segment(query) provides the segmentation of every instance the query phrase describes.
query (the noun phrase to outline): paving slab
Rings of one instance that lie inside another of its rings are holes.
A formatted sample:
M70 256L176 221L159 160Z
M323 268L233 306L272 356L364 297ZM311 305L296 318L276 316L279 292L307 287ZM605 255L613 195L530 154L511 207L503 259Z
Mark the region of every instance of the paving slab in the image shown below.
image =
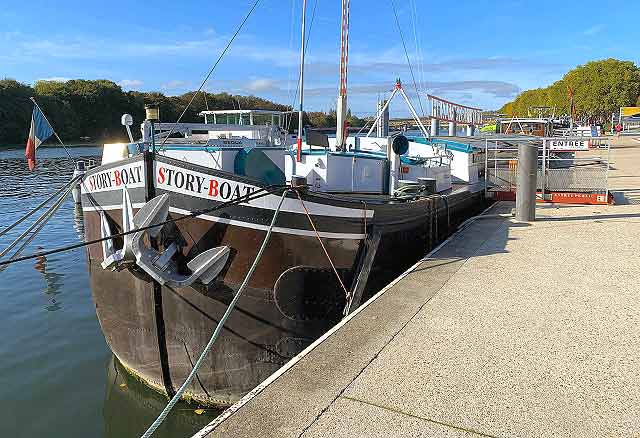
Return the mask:
M397 411L496 436L634 436L640 434L640 293L638 268L640 264L640 208L625 206L616 208L617 215L595 214L592 206L542 210L539 222L527 227L511 228L509 223L502 224L491 240L461 267L451 279L345 391L342 395L375 404L383 404ZM595 218L630 215L624 220ZM571 213L580 218L593 215L593 219L572 219Z

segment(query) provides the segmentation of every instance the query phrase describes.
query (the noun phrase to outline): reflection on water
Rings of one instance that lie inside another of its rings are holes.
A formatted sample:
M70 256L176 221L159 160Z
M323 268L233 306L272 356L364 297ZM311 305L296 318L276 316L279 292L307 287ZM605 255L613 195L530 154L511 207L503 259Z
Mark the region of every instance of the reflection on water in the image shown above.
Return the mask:
M80 204L74 204L73 227L77 234L78 238L80 241L84 240L84 231L85 231L84 227L83 214L82 209Z
M62 286L62 280L65 274L61 274L47 270L47 256L40 256L35 259L34 266L35 270L41 273L45 281L45 285L44 293L50 297L50 304L44 307L49 311L59 310L61 307L61 303L56 300L56 295L58 295ZM37 246L37 251L43 251L45 248L41 246Z
M0 436L15 437L137 437L150 425L168 401L128 375L112 357L99 327L91 295L84 248L45 256L12 265L0 274L0 331L3 335L0 352ZM22 149L0 151L0 229L4 229L66 183L72 175L72 164L61 147L38 149L38 166L32 173L28 170ZM81 211L69 197L23 254L74 244L84 239L84 229ZM209 410L198 416L193 410L198 407L179 403L154 437L188 437L215 417L217 412ZM0 251L21 234L38 214L0 238ZM83 147L70 149L73 158L95 159L102 151L98 148Z
M156 418L157 414L166 406L167 398L154 391L150 390L141 382L127 373L117 359L113 358L107 368L107 377L108 381L104 406L104 422L105 426L104 437L112 438L129 437L137 437L143 434ZM197 431L213 420L221 412L215 409L205 409L203 413L199 415L194 411L197 407L185 403L178 403L154 435L154 437L188 437L184 431Z

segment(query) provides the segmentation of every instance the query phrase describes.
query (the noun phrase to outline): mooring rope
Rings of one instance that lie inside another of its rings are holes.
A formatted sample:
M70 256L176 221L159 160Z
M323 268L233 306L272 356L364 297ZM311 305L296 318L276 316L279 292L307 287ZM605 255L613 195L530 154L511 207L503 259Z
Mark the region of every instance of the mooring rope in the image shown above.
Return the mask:
M73 186L67 186L65 191L55 203L51 206L32 224L19 236L10 244L4 249L0 253L0 258L4 257L7 253L17 245L33 230L38 227L35 233L37 234L44 224L46 224L51 217L58 209L69 193L73 190ZM38 226L42 224L39 228Z
M162 423L165 419L173 407L180 399L197 372L219 335L226 321L233 310L255 270L265 250L268 243L282 205L289 190L285 189L281 197L279 203L275 211L265 237L252 265L235 295L224 314L217 325L210 339L192 369L189 375L173 397L154 422L140 438L149 438Z
M24 238L28 232L32 230L35 227L31 234L26 240L7 261L7 264L0 265L0 272L7 268L9 263L17 259L17 258L27 246L31 243L57 211L73 190L73 185L67 189L67 190L33 225L0 254L0 258L8 252Z
M346 300L349 300L351 294L345 286L331 258L316 228L308 210L307 209L299 193L296 189L297 196L300 201L309 221L318 240L338 280L345 293Z
M34 214L44 206L56 196L67 188L75 183L83 175L77 175L59 189L40 204L33 209L28 213L0 232L0 236L2 236L15 227Z
M117 237L120 237L161 226L170 223L175 223L189 218L193 218L201 215L215 211L234 205L255 200L269 195L277 193L281 190L286 189L286 186L281 186L275 189L269 189L275 186L271 186L261 189L249 195L245 195L240 198L220 204L214 207L193 212L187 215L177 218L170 218L163 222L118 233L102 238L100 238L46 251L35 253L10 260L4 261L0 261L0 267L6 265L53 254L68 251L98 243Z

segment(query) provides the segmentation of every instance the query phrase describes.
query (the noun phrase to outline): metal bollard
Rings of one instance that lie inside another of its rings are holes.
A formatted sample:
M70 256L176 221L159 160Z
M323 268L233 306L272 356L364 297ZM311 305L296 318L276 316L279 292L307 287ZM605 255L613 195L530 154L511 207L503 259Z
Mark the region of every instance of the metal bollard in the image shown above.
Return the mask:
M81 193L82 177L75 185L72 191L72 196L75 204L81 204ZM86 173L86 169L85 162L80 160L76 162L76 166L74 170L73 177L80 175L84 175Z
M537 186L537 173L538 149L536 145L523 144L518 145L518 161L516 199L516 213L515 217L517 221L528 222L535 221L536 196Z

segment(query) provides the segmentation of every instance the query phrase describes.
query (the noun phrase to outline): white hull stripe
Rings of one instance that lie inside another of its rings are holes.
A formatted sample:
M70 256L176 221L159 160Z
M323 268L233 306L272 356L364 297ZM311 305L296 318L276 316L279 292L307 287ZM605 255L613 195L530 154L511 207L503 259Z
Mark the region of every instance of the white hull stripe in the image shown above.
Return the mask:
M203 214L197 216L197 218L213 222L226 224L253 229L267 231L269 226L225 218L217 217ZM367 237L365 234L347 233L340 233L326 232L318 231L321 238L355 240L361 240ZM277 233L315 237L315 232L311 230L304 230L282 227L274 227L272 231ZM123 208L119 205L103 206L98 208L94 207L83 207L83 211L116 210ZM169 211L177 214L188 215L193 213L190 211L174 207L170 207ZM145 203L135 203L131 206L136 209L142 207Z
M373 210L356 209L329 205L305 201L305 205L311 215L337 216L341 217L358 218L362 218L366 215L367 219L371 219L374 214ZM275 211L281 197L269 194L261 198L241 204L259 208L267 209ZM299 200L295 199L286 198L281 207L281 211L295 213L306 214Z
M270 226L257 224L225 218L222 218L203 214L196 217L213 222L223 223L241 227L267 231ZM324 238L358 240L366 238L366 234L342 233L323 232L319 231L318 234ZM276 233L280 233L307 236L315 237L316 235L314 231L310 230L303 230L291 228L279 227L274 227L272 231ZM169 211L176 213L186 215L193 213L191 211L170 207Z
M122 205L118 204L114 205L110 205L94 207L95 206L83 206L82 210L87 212L104 211L118 210L122 209ZM137 209L138 209L142 208L145 204L146 203L132 203L132 208Z

